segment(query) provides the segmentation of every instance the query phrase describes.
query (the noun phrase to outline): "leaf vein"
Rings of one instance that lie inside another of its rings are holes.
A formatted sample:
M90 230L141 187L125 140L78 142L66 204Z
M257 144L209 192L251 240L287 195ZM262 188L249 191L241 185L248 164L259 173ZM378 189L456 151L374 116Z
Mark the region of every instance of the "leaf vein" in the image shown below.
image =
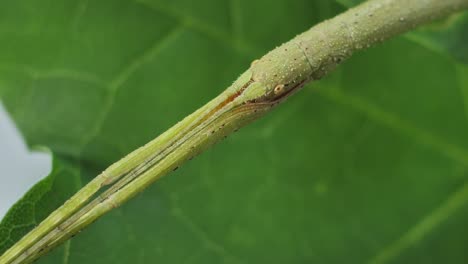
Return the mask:
M398 256L401 252L422 240L425 237L440 224L445 221L458 210L468 202L468 181L459 189L450 195L440 206L436 208L402 235L398 239L386 246L371 259L368 263L377 264L386 263Z
M64 245L64 251L63 260L63 264L68 264L69 262L70 256L71 240L67 240Z
M238 40L241 39L242 35L242 20L241 9L239 5L239 0L229 0L229 8L230 20L231 28L234 38Z
M139 56L134 59L118 73L108 86L110 91L109 96L101 114L100 118L98 118L94 127L89 135L85 137L82 143L82 151L98 136L102 129L105 121L110 113L115 104L116 95L122 86L136 71L162 51L169 43L182 33L183 29L179 24L171 30L166 36L161 39L157 39L152 45Z
M205 35L226 45L230 47L237 52L243 55L250 57L254 57L259 54L261 54L263 50L256 47L250 43L245 40L240 38L236 38L231 34L225 30L223 30L218 27L213 26L200 20L195 17L182 13L174 9L165 6L160 3L150 2L147 0L134 0L137 2L156 12L164 14L175 19L189 28Z
M462 80L462 78L466 78L465 76L468 71L468 68L464 68L466 67L460 65L460 66L457 67L457 75L459 83L459 87L465 111L465 115L467 122L468 120L468 81Z
M179 220L186 228L202 242L207 249L212 251L225 258L240 264L245 262L242 261L237 257L233 255L223 246L219 243L215 241L201 228L187 216L180 206L177 205L177 202L173 195L169 195L170 200L172 204L171 208L172 208L171 212L173 216Z
M386 111L371 103L359 97L344 93L337 89L329 88L327 89L319 89L319 94L335 102L349 107L357 111L365 114L372 120L393 129L395 131L410 138L416 142L436 150L441 154L466 166L468 166L468 151L462 148L432 134L427 132L420 128L413 125L409 122L394 114Z
M24 65L10 64L0 64L0 70L7 71L11 71L25 74L34 79L41 79L60 78L78 81L94 84L100 85L104 85L105 83L101 78L91 73L78 71L73 69L60 68L56 68L41 70L28 66Z

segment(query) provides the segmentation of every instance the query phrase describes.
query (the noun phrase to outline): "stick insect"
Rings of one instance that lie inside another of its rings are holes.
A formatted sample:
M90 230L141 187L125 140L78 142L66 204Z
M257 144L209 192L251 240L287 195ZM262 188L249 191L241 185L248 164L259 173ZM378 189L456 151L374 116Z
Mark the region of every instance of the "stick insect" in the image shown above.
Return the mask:
M134 151L108 168L91 181L0 257L0 264L19 263L30 263L76 233L110 210L119 206L149 185L229 134L270 111L275 106L302 88L307 82L320 79L356 51L408 30L423 23L468 7L468 0L371 0L351 9L332 19L321 23L268 53L260 59L253 62L248 70L239 77L227 90L146 145Z
M161 176L173 170L186 161L234 131L262 115L278 104L299 89L305 84L306 79L294 80L290 83L280 84L270 88L255 79L253 71L249 70L241 76L232 86L219 96L180 122L163 134L146 145L134 151L120 161L111 166L89 183L49 217L29 235L33 239L27 240L32 246L21 252L7 252L17 257L13 263L20 263L29 262L45 253L59 243L73 235L94 220L111 209L115 208ZM42 229L43 223L48 223L49 229ZM71 211L69 205L74 205L78 210Z

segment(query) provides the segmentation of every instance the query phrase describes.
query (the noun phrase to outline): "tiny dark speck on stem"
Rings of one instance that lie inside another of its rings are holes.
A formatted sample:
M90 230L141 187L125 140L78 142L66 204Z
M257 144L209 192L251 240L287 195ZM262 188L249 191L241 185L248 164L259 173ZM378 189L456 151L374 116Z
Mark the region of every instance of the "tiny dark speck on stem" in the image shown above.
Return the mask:
M179 167L178 166L174 168L173 171L176 171Z

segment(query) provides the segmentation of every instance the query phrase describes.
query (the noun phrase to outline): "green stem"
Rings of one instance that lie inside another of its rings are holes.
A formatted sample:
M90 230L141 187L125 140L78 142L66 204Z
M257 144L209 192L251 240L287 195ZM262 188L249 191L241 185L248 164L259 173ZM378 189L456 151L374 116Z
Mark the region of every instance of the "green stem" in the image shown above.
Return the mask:
M72 236L107 212L123 203L145 188L153 182L182 164L187 160L236 130L268 112L272 108L312 80L318 80L327 74L356 51L366 48L432 20L468 8L468 0L371 0L317 25L277 48L252 63L251 67L223 93L146 145L138 149L111 166L85 186L53 213L0 257L0 264L9 263L27 263L32 261ZM107 188L102 194L96 195L97 191Z

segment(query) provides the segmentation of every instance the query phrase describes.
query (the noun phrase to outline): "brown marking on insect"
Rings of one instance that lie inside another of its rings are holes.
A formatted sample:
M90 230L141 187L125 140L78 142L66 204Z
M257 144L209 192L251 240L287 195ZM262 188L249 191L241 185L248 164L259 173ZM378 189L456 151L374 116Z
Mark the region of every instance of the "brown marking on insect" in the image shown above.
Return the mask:
M63 228L62 225L58 225L56 228L57 231L62 232L65 230Z
M103 171L102 173L104 180L101 184L101 187L104 186L108 185L112 183L113 183L116 178L112 177L109 176L111 175L108 175L106 171Z
M278 84L273 90L272 92L275 96L272 98L265 97L265 96L259 100L254 99L247 101L248 105L259 105L266 104L271 106L279 103L282 101L287 97L303 86L307 81L307 79L305 79L299 82L295 81L291 83L282 84ZM293 86L291 87L289 89L289 86Z
M102 195L101 195L97 198L99 199L99 203L102 203L106 201L107 199L107 197Z
M107 201L113 209L114 209L118 208L119 204L114 201L110 199L107 200ZM81 233L81 230L80 231Z
M246 83L237 91L233 94L231 95L215 107L206 115L194 125L196 126L204 122L205 121L215 113L219 111L221 109L228 104L233 101L242 94L249 85L255 81L252 79L251 79Z

